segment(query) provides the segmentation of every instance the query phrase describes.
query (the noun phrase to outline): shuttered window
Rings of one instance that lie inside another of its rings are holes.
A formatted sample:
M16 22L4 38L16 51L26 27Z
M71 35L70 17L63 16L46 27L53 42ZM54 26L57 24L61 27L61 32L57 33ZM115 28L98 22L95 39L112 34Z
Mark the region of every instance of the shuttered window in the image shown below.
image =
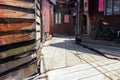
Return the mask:
M55 23L57 24L61 24L61 13L56 13L55 16Z
M58 24L58 13L56 13L55 16L55 23Z

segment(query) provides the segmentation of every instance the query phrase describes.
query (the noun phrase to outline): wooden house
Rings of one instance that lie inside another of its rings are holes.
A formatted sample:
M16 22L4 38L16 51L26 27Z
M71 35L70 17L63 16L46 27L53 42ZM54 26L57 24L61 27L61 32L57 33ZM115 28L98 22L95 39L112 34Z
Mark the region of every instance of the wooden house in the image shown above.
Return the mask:
M81 15L81 19L82 23L86 23L85 24L81 24L81 27L86 29L87 30L87 34L86 32L85 34L90 36L92 28L94 24L98 19L99 21L99 28L102 29L105 25L102 23L105 22L109 24L109 26L110 26L114 28L116 32L120 31L120 0L83 0L84 7L80 9L84 9L84 10ZM86 27L83 26L85 25Z
M53 33L54 35L59 34L70 35L75 33L75 28L76 22L75 24L76 17L75 19L76 14L74 17L75 8L75 4L76 0L70 0L72 1L68 0L71 2L66 2L66 0L57 0L57 1L55 8L54 21Z

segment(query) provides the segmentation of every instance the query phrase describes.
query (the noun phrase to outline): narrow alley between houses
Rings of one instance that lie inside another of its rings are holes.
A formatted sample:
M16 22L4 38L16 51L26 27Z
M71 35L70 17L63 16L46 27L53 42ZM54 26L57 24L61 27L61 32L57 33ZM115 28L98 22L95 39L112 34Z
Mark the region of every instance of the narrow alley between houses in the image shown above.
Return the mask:
M120 80L120 0L0 0L0 80Z
M72 36L60 36L58 37L54 37L50 40L48 41L43 45L41 59L41 75L35 78L35 80L120 80L120 62L119 60L109 59L105 57L100 54L76 44L75 43L75 38Z

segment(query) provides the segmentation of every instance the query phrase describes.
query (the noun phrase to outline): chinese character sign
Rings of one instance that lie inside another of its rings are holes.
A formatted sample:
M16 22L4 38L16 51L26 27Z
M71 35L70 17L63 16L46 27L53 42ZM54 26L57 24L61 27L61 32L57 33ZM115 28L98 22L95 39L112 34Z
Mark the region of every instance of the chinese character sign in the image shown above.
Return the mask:
M65 23L69 23L69 15L64 15L64 21Z
M99 10L98 8L99 12L105 11L104 10L104 0L99 0L99 8L98 6Z

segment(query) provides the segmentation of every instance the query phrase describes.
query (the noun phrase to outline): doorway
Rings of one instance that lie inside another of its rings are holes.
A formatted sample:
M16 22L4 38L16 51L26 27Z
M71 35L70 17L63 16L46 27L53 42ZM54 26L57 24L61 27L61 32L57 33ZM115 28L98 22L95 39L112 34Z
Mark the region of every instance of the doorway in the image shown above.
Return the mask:
M81 25L82 23L81 30L81 34L87 34L87 15L84 14L83 13L82 18L81 22L82 20Z

